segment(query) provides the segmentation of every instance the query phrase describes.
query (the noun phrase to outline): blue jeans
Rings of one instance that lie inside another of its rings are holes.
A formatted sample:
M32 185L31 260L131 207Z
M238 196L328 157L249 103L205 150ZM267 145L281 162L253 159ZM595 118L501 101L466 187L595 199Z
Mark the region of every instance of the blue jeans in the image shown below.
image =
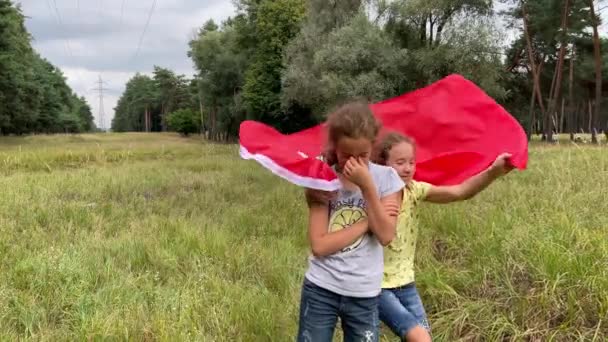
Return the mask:
M403 339L409 331L418 325L423 326L430 334L430 328L421 299L414 283L409 284L398 288L386 289L382 290L379 300L379 311L380 319L398 336Z
M378 342L379 336L378 297L368 298L358 298L343 296L322 288L305 279L302 289L300 308L299 330L297 340L299 342L331 342L333 337L338 318L340 318L345 342L355 341L370 342Z

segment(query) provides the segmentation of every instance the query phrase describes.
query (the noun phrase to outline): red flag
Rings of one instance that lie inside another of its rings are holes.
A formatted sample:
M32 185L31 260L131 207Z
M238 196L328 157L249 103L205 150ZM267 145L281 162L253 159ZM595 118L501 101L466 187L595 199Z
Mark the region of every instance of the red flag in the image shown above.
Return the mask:
M389 130L400 132L414 138L417 144L417 170L414 178L437 185L457 184L487 168L499 154L507 152L512 154L511 163L519 169L525 169L528 157L526 135L520 124L505 110L474 84L458 75L452 75L425 88L372 105L372 110L383 125L383 133ZM317 158L322 151L325 141L323 124L289 135L284 135L269 126L251 121L244 121L240 127L240 154L245 159L253 159L277 175L297 185L322 190L337 190L340 186L337 176L329 166Z

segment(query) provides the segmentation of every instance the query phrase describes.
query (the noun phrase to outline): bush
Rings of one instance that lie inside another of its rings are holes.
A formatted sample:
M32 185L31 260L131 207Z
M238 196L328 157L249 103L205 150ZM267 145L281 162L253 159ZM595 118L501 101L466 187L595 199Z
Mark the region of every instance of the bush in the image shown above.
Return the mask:
M189 109L181 109L171 113L168 117L168 122L170 129L179 133L187 137L189 134L199 132L201 125L200 117L198 113Z

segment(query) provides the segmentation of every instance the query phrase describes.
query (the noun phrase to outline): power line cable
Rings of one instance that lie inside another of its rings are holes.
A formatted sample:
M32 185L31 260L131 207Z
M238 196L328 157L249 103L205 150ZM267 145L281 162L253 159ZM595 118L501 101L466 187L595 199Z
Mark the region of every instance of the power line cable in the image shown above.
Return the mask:
M120 25L122 28L124 15L125 0L122 0L121 8Z
M50 1L51 0L47 0L47 6L51 15L57 24L58 25L60 25L60 20L57 18L56 13L53 8ZM63 47L64 53L67 57L71 56L69 55L67 45L65 39L63 39Z
M156 6L157 0L153 0L152 5L148 14L148 17L143 31L141 35L134 55L132 59L134 59L138 57L143 41L144 38L150 23L151 19L152 16Z
M57 4L56 0L52 0L52 7L50 0L47 0L47 4L52 15L55 19L61 30L67 35L67 31L64 24L62 17ZM71 46L70 40L67 36L62 38L64 45L64 50L69 59L74 60L74 55L72 51ZM84 81L80 69L76 66L76 75L80 83L84 85ZM77 3L78 7L79 9L79 3Z

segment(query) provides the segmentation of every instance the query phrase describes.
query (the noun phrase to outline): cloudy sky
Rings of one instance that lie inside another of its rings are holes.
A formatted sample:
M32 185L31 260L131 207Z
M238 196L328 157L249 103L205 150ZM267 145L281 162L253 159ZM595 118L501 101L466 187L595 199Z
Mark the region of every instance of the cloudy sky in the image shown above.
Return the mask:
M187 56L188 42L198 27L211 18L219 22L235 13L231 0L15 0L20 2L24 13L27 17L26 26L34 38L33 44L40 54L62 69L68 80L69 85L79 94L85 96L92 107L99 127L99 99L94 89L100 74L105 83L104 118L104 127L109 127L115 106L127 80L137 72L150 73L154 65L170 68L178 73L190 76L194 73L191 61ZM603 32L607 31L608 26L604 25ZM148 19L149 24L145 30Z
M150 73L154 65L170 68L176 72L190 76L194 73L192 63L187 56L188 42L196 30L207 20L212 18L218 22L234 14L235 9L229 0L30 0L16 0L21 3L23 12L27 17L26 26L34 38L33 46L43 56L62 69L68 80L69 85L79 94L84 95L92 107L99 127L98 109L99 102L96 89L99 75L104 79L104 87L109 89L104 93L104 126L109 127L113 114L113 110L127 80L137 72ZM155 7L145 34L144 30L154 2Z

